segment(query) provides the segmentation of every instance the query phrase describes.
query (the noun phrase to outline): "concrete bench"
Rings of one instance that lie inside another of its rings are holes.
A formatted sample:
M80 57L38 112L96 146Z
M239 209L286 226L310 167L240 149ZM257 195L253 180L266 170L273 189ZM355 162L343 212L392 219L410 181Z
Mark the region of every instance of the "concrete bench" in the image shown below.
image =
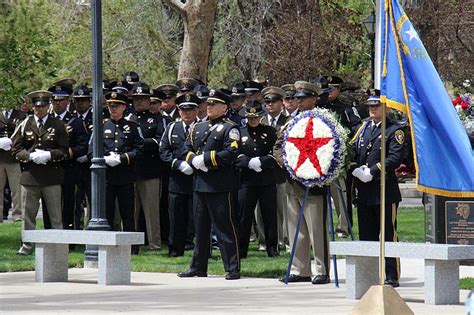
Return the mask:
M35 277L37 282L64 282L68 280L68 262L69 244L85 244L98 246L98 284L103 285L117 285L130 284L131 272L131 245L139 245L144 243L144 233L130 232L94 231L70 230L58 230L51 229L47 230L26 230L22 231L22 241L32 243L36 243L35 256Z
M425 263L425 303L430 304L459 304L459 260L474 259L474 245L462 245L440 244L420 243L386 242L385 251L385 257L395 257L424 259ZM330 254L346 255L346 297L352 299L360 299L371 286L379 283L378 259L380 248L379 242L367 241L355 241L351 242L330 242Z

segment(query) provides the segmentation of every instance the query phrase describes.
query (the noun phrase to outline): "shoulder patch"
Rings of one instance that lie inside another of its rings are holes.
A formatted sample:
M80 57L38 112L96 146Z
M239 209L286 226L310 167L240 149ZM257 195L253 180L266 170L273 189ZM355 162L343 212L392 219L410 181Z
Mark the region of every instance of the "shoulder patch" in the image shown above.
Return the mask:
M236 128L232 128L229 132L229 137L231 140L238 141L240 140L240 133L238 129Z
M403 144L405 141L405 134L403 130L398 129L398 130L395 131L395 139L399 144Z

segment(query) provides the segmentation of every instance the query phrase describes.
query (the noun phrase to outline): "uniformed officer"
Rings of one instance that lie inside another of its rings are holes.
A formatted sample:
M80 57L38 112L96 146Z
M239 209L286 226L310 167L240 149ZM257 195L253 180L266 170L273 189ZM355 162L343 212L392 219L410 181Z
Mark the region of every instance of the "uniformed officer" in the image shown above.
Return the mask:
M134 220L134 185L135 173L134 166L136 159L142 155L144 142L139 125L124 118L124 112L127 106L128 98L122 93L112 92L105 95L106 102L110 113L110 118L104 121L104 158L107 166L106 175L106 215L109 223L112 225L114 221L115 211L115 201L117 200L123 227L123 231L135 231ZM138 246L132 246L132 254L138 254ZM89 155L93 154L90 146L89 151Z
M285 92L285 97L283 98L283 102L286 113L289 116L295 117L299 113L297 101L294 97L294 95L296 92L294 85L295 84L286 84L281 87Z
M207 86L205 85L197 85L193 90L193 94L198 97L200 101L198 105L197 122L200 122L205 121L208 119L207 114L207 99L209 95L209 90Z
M277 218L276 205L277 207L276 184L273 172L276 165L275 159L272 155L272 150L276 140L276 134L275 129L270 126L260 124L260 120L264 113L261 102L252 100L246 103L246 117L248 121L246 126L241 127L241 134L242 144L239 155L236 162L236 166L241 170L241 184L238 195L240 215L239 233L240 241L240 258L246 258L247 256L251 229L254 219L254 212L258 200L260 206L262 215L266 249L268 256L273 257L278 256L278 239Z
M194 88L198 85L199 85L199 83L196 79L190 78L182 78L178 80L177 80L175 84L179 89L179 94L178 96L185 94L189 94L193 93Z
M166 94L162 92L155 89L152 89L150 92L150 107L149 111L154 114L160 113L161 115L161 111L160 111L163 99L167 98L166 97Z
M263 116L261 123L264 125L270 125L275 129L277 133L280 131L281 127L285 125L289 118L283 109L283 100L286 96L285 91L281 88L270 86L262 90L263 100L269 114ZM284 247L288 242L289 237L288 234L287 206L286 193L286 171L278 166L274 168L274 173L277 185L277 221L278 229L279 245ZM257 216L257 222L259 220Z
M173 121L180 119L178 111L176 107L176 98L179 91L179 87L173 84L163 84L159 86L158 85L157 90L162 92L166 95L162 102L161 110L163 116L168 117Z
M186 94L177 98L177 104L181 118L181 121L170 123L167 127L160 142L160 153L161 159L171 165L171 172L169 182L169 210L170 224L169 247L169 256L174 257L183 256L184 254L189 223L195 224L193 219L189 217L193 214L192 210L193 180L193 169L187 162L183 160L183 151L186 139L188 138L190 131L196 124L198 103L201 101L197 96Z
M193 199L195 215L196 243L190 269L177 275L181 277L207 276L207 272L210 242L211 223L215 229L223 262L227 280L240 279L240 265L237 232L231 211L230 192L236 187L233 179L236 175L233 164L238 154L240 138L240 133L237 125L224 118L227 109L231 102L231 97L217 89L211 89L209 93L207 112L210 121L196 124L192 130L186 142L185 161L194 168Z
M61 202L61 187L64 177L64 171L60 163L68 156L69 144L68 134L64 123L48 114L48 110L52 94L48 91L36 91L30 93L25 97L33 103L34 115L30 116L19 125L13 135L12 155L22 163L22 172L20 180L24 210L23 230L30 230L35 229L36 223L36 216L39 209L39 199L43 199L48 209L52 227L56 229L62 229ZM29 255L32 251L32 244L24 243L17 253L21 255Z
M231 105L227 114L229 119L233 121L240 126L241 126L244 119L245 113L244 102L245 104L245 86L243 82L236 82L232 87L231 93L232 101Z
M126 72L122 75L123 81L126 81L131 88L135 83L136 83L140 81L140 77L139 77L138 73L137 73L133 71L130 71Z
M263 97L261 91L263 88L263 84L254 80L248 80L244 82L245 100L247 102L251 100L257 100L261 101Z
M4 209L4 187L8 180L9 188L11 193L12 209L12 221L18 221L22 219L20 178L21 172L20 165L18 161L12 157L11 146L12 148L12 142L11 138L17 125L26 118L26 113L13 108L3 108L0 112L0 213L4 213L5 210L8 216L8 208ZM0 222L3 222L3 216L0 217Z
M325 188L316 187L310 188L304 212L303 218L296 246L294 259L289 277L289 282L311 282L314 284L325 284L330 282L329 273L329 250L327 226L327 212ZM290 241L290 246L294 246L293 241L296 229L300 207L303 202L305 187L299 182L289 178L287 184L288 218ZM314 109L318 98L323 93L316 85L305 81L298 81L294 84L296 91L294 97L297 98L299 111L302 112ZM280 131L274 150L274 155L279 165L284 169L284 164L282 156L282 146L285 130L288 125L288 122ZM311 281L311 261L310 248L312 248L316 264L316 275ZM280 281L284 281L283 277Z
M161 183L162 163L159 156L159 143L164 131L165 123L161 114L153 114L149 112L150 104L150 88L145 82L136 82L132 89L132 96L138 123L143 133L144 142L143 153L136 161L135 166L136 177L135 186L135 225L138 229L139 218L141 211L143 211L145 222L149 249L153 250L157 250L161 249L160 219L159 195Z
M66 80L62 80L55 83L48 90L52 92L53 98L52 102L53 108L53 116L66 124L69 138L69 146L68 153L65 159L62 163L65 179L62 185L63 204L62 211L63 227L66 229L74 229L75 198L76 186L79 184L81 176L81 169L76 159L86 155L88 148L89 134L84 122L76 117L70 112L67 109L73 89ZM49 213L46 208L46 212Z
M364 121L357 131L352 141L355 154L356 167L352 173L355 178L356 199L358 211L359 233L360 240L379 241L380 225L380 174L381 166L380 162L382 109L379 95L370 96L367 102L369 109L369 119ZM387 119L386 136L386 152L385 165L386 169L385 224L385 241L398 241L397 231L397 210L401 197L397 179L395 175L395 169L401 164L405 135L402 125L397 124ZM399 287L400 267L399 258L386 258L386 278L385 283L394 287Z

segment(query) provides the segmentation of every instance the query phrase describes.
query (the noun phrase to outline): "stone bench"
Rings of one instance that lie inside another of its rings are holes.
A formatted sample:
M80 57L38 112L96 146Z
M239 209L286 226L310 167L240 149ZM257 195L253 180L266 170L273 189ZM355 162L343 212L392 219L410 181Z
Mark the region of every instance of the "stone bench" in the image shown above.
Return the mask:
M385 242L385 257L395 257L424 259L425 273L425 304L459 304L459 260L474 259L474 245L460 245L419 243ZM379 242L367 241L354 241L350 242L330 242L330 254L346 255L346 297L352 299L360 299L371 286L379 284L378 258L380 249Z
M35 278L37 282L64 282L68 280L68 262L69 244L85 244L98 246L98 284L103 285L119 285L130 284L131 272L131 245L139 245L144 243L144 233L130 232L94 231L72 230L58 230L51 229L47 230L26 230L22 231L22 242L36 243L35 256Z

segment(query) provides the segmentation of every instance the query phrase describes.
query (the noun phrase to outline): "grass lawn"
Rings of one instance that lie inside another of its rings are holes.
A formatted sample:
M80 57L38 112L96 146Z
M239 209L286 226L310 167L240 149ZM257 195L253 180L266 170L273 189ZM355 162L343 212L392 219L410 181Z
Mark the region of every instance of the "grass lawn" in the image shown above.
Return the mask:
M0 225L0 272L5 272L34 270L34 256L17 256L16 252L20 245L20 239L21 223L5 223ZM192 252L187 251L184 257L174 258L168 258L166 247L159 251L150 251L142 247L138 256L132 256L132 271L151 272L166 272L175 273L186 270L189 266ZM248 258L241 261L242 276L278 278L284 275L290 254L282 252L280 257L268 258L265 252L257 251L257 243L253 241L250 245ZM398 218L398 232L400 241L411 242L424 242L424 217L423 208L400 208ZM209 262L209 274L224 275L223 265L217 250ZM84 246L79 246L69 256L69 267L82 267ZM474 287L474 278L461 279L461 287L467 289ZM355 221L354 233L357 240L358 231L357 224ZM42 229L42 222L38 221L38 226Z

